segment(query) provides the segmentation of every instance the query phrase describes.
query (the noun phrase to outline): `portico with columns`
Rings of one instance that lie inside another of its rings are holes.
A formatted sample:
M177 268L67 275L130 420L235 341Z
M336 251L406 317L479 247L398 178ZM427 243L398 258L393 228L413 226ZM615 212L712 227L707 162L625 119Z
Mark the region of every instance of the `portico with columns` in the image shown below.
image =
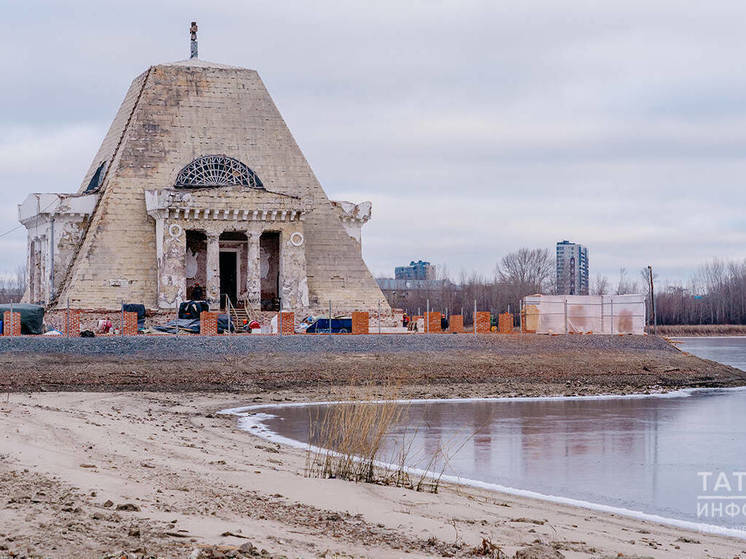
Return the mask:
M188 190L173 188L145 191L147 213L155 221L158 287L157 298L159 308L172 308L180 302L193 298L196 285L200 285L204 299L214 306L225 305L225 298L229 297L233 305L255 310L299 309L308 307L308 294L303 219L306 212L299 198L270 192L263 189L226 186Z

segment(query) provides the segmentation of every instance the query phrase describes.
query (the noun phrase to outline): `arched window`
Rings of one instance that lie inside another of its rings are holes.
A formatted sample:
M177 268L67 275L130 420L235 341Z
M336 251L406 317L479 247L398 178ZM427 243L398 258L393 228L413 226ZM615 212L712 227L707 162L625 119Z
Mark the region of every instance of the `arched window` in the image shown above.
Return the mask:
M228 186L244 186L252 188L264 188L262 182L251 169L236 159L223 155L207 155L195 159L182 169L177 176L174 187L179 188L198 188Z
M103 180L106 167L106 161L102 161L93 175L90 180L85 192L93 192L99 189Z

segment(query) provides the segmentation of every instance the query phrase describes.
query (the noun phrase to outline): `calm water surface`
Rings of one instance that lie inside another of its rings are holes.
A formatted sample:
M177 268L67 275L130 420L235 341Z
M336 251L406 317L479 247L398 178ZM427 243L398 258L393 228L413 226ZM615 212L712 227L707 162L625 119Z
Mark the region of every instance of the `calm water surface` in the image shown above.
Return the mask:
M444 472L460 477L678 519L746 530L746 474L740 492L733 472L746 472L746 390L695 391L686 397L665 397L602 399L455 401L404 405L406 418L389 437L384 457L394 456L404 440L411 445L410 466L422 467L439 448L444 448L449 457ZM707 358L746 368L746 338L685 339L682 349ZM323 408L275 408L264 424L278 435L306 442L310 417L324 412ZM698 472L713 472L706 489ZM723 477L715 491L715 483L723 472L731 488L723 487Z

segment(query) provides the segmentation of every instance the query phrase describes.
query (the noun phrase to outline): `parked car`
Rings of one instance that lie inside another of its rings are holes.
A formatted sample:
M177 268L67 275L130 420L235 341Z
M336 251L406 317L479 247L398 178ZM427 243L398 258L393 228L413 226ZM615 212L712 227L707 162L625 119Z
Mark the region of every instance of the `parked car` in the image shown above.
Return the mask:
M352 330L352 318L333 318L331 321L331 333L350 333ZM313 322L305 331L307 333L316 333L318 334L329 333L330 330L329 319L325 318L320 318Z

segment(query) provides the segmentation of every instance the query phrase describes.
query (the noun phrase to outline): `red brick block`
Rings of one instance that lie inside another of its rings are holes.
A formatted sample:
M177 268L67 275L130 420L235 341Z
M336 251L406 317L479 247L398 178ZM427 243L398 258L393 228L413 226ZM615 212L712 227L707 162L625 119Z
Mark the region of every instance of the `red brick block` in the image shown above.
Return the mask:
M463 321L463 315L451 315L449 318L449 332L454 333L460 333L464 332Z
M491 317L489 312L476 312L476 333L490 333L490 319Z
M126 336L134 336L138 334L138 312L124 312L123 315L124 323L122 326L122 334Z
M356 312L358 311L352 313L352 334L369 334L369 312Z
M279 313L278 321L281 321L281 328L280 335L292 335L295 333L294 312L287 311L283 311Z
M21 313L13 312L11 317L11 311L5 311L3 315L3 336L21 336Z
M218 334L217 326L219 313L210 311L202 311L200 314L200 335L207 336L214 336Z
M425 312L425 317L426 333L441 333L441 312Z
M514 325L514 319L512 313L501 313L498 317L498 333L512 333Z
M70 336L75 337L79 336L80 332L80 310L68 310L63 316L63 320L62 331L65 336L70 337Z

